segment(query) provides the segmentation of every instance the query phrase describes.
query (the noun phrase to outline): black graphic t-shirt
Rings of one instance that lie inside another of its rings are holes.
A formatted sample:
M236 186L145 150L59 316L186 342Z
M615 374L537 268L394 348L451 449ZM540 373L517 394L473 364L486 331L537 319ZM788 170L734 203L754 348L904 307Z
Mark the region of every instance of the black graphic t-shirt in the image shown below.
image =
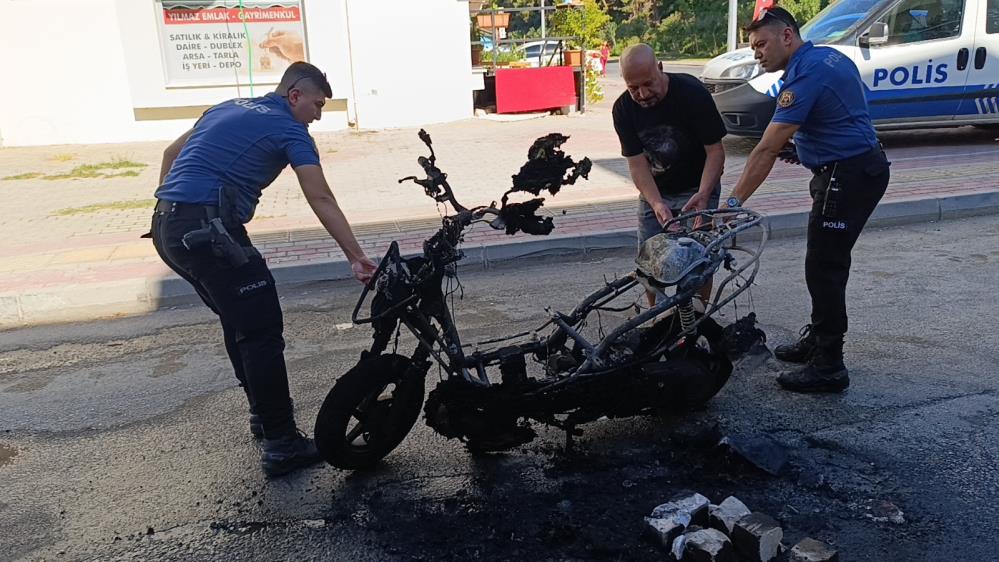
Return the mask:
M698 188L700 183L706 157L704 146L718 143L727 131L710 94L696 77L686 74L667 73L669 78L668 94L656 106L646 109L637 104L626 90L613 105L613 122L621 144L623 156L629 157L644 153L649 162L652 174L662 194L675 194Z

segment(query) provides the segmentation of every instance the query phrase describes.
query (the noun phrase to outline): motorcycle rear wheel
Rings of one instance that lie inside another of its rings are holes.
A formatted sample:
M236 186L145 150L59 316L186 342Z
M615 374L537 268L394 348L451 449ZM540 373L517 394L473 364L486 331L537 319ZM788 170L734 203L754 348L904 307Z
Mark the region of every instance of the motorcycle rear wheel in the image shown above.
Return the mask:
M398 446L413 427L421 411L425 393L423 375L403 377L411 362L409 358L398 355L387 354L363 360L339 378L325 399L317 417L315 428L315 440L318 449L328 463L337 468L355 470L371 468Z

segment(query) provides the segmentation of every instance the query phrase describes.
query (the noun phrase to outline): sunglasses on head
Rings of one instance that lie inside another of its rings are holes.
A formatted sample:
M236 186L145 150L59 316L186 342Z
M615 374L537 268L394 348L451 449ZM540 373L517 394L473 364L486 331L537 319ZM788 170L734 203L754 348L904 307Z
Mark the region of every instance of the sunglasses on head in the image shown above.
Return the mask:
M760 10L759 17L754 21L761 21L768 16L775 19L793 29L797 29L797 25L793 22L788 20L788 18L780 13L771 11L767 8L763 8Z

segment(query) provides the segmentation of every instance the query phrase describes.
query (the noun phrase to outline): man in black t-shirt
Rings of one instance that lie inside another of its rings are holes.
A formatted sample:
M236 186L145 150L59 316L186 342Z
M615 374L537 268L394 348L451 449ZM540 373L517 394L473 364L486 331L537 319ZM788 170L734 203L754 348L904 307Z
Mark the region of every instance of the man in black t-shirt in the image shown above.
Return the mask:
M665 73L652 48L645 44L638 44L626 50L621 59L621 72L628 88L616 101L613 107L613 121L622 149L622 155L627 158L631 177L639 192L639 246L650 237L661 232L664 223L679 213L717 207L720 193L720 182L725 156L721 140L727 131L710 94L696 78L687 74ZM701 296L705 297L711 292L709 287ZM649 294L650 305L655 298Z

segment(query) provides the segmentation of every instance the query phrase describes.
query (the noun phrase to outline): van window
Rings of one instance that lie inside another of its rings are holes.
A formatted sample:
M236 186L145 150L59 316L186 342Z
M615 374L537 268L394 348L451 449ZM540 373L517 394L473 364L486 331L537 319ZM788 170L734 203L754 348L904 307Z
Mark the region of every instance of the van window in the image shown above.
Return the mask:
M904 44L953 37L960 35L965 0L903 0L878 20L887 24L889 32L887 45Z
M882 0L840 0L832 2L804 25L801 29L802 39L818 44L833 42L843 37L853 30L876 4Z
M987 9L986 32L990 34L999 33L999 0L988 0Z

